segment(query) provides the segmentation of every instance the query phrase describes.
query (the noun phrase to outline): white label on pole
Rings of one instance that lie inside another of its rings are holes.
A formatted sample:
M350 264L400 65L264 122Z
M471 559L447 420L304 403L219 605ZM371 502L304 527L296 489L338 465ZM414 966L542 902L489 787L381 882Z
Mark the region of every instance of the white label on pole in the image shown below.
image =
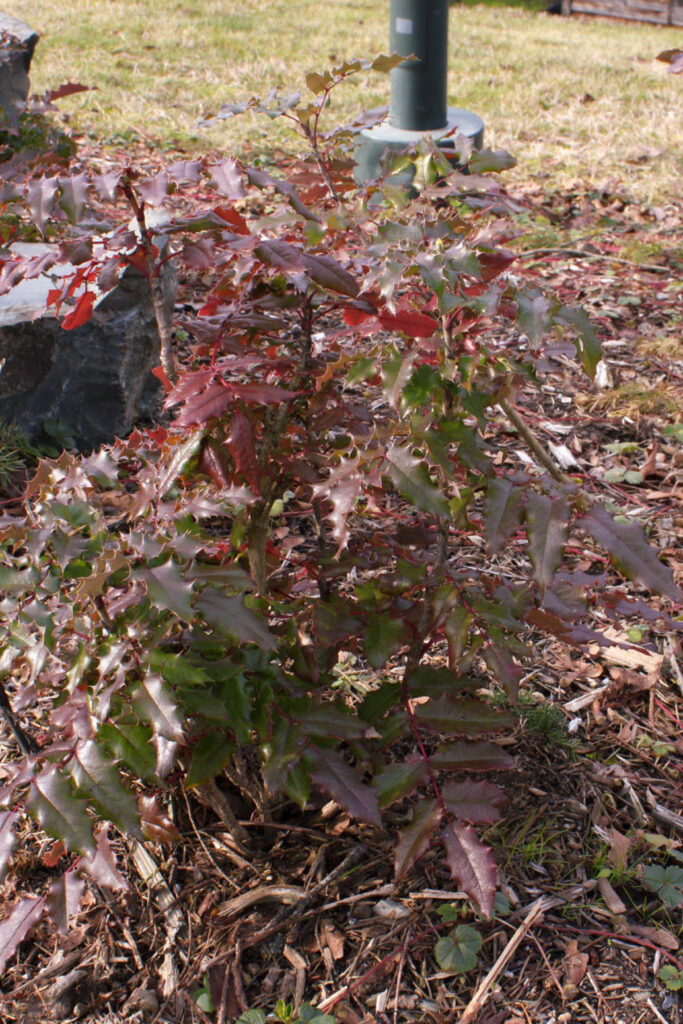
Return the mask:
M412 19L397 17L395 23L395 30L397 34L413 35L413 23Z

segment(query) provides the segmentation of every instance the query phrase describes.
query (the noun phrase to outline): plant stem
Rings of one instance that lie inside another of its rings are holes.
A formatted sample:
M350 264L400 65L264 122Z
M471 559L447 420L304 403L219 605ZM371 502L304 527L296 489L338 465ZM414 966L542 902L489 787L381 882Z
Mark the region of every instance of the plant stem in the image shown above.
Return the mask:
M522 438L541 464L558 483L570 483L569 478L560 470L556 464L543 448L540 442L506 398L500 398L498 404Z

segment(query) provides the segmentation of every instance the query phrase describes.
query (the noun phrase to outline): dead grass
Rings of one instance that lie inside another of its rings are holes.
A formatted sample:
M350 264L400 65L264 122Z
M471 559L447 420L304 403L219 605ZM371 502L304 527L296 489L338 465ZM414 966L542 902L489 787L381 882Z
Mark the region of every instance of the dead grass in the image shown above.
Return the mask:
M369 0L335 0L334 4L310 0L240 0L239 9L213 0L6 0L5 10L27 21L43 35L33 62L33 86L39 90L77 79L97 90L61 101L77 128L118 146L139 135L155 148L213 148L266 157L286 139L282 126L245 117L211 130L197 130L197 121L229 100L267 93L273 85L290 92L300 86L305 72L347 57L374 55L388 48L388 6ZM581 177L597 187L618 180L642 201L659 201L680 193L683 126L680 116L681 82L653 58L677 41L672 32L656 26L554 16L516 6L462 4L451 9L449 102L477 111L485 120L488 144L512 150L520 162L509 178L550 180L559 188ZM381 75L360 76L336 99L330 115L340 121L364 108L380 105L388 100L388 81Z

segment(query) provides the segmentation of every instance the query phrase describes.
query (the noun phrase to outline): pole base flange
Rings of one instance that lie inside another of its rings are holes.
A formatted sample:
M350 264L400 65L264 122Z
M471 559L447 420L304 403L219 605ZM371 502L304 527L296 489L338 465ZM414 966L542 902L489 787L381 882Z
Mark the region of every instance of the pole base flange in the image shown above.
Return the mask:
M479 116L470 111L455 107L448 107L447 113L448 119L444 128L421 131L396 128L387 120L367 129L363 129L357 136L358 141L354 154L355 163L354 178L358 184L378 178L381 172L381 158L387 149L400 151L418 143L424 135L429 135L437 145L449 148L451 134L459 132L471 140L475 149L480 149L483 143L484 123ZM396 175L396 183L408 182L412 175Z

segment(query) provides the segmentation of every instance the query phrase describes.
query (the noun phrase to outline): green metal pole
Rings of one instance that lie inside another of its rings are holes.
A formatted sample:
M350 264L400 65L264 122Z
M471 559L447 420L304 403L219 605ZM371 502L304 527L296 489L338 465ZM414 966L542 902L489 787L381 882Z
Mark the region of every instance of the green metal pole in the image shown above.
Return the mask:
M404 62L391 72L391 99L389 121L395 128L410 130L424 131L444 128L447 124L447 77L449 0L390 0L390 50L402 56L415 55L419 60Z

